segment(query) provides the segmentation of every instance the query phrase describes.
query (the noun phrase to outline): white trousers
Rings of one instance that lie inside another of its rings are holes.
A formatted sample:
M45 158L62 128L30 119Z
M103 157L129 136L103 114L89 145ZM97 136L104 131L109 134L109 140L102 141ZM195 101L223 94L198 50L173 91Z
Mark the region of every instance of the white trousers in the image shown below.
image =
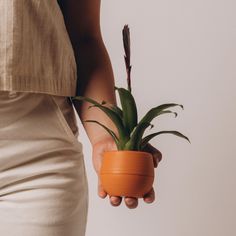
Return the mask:
M0 91L0 236L84 236L86 229L88 206L88 185L86 172L84 164L83 148L82 143L77 139L79 134L74 111L71 102L68 97L59 96L41 93Z

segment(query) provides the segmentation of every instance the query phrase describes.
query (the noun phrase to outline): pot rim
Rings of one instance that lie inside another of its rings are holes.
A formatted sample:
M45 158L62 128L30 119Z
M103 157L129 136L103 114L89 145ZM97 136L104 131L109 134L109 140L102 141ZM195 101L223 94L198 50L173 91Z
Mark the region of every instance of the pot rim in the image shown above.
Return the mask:
M104 151L104 153L112 153L116 152L123 153L145 153L149 155L153 155L149 152L137 150L110 150L108 151Z

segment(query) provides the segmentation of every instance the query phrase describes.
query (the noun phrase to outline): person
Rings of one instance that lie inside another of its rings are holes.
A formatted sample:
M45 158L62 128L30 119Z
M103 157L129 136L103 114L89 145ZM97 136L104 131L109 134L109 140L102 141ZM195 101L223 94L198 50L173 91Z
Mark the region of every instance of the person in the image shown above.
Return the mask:
M72 103L71 97L78 95L90 97L96 100L105 100L116 105L116 100L113 88L114 84L114 77L109 56L102 38L100 26L100 0L66 0L50 1L46 0L36 1L29 0L21 1L8 0L0 3L0 115L0 147L1 151L0 164L0 235L14 236L19 235L29 236L34 235L85 236L88 210L88 183L84 164L83 145L78 139L79 133L73 106L78 113L81 120L95 118L115 131L114 126L106 115L97 109L88 109L89 104L85 102L81 104L74 99ZM99 173L103 151L115 149L114 141L102 128L91 123L83 123L84 127L92 146L92 159L95 171ZM147 150L152 153L155 168L161 159L161 154L156 148L149 144ZM138 207L138 199L125 196L124 200L127 207L131 209ZM111 206L119 206L122 201L122 196L108 196ZM155 200L155 193L153 189L142 198L149 204ZM98 196L106 198L107 194L102 187L98 177Z

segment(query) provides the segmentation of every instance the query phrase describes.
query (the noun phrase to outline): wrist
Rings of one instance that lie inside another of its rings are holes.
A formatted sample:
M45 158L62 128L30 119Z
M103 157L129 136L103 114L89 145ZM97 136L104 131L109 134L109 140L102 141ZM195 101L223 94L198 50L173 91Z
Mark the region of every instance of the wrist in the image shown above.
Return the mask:
M106 135L107 134L103 134L99 136L97 136L92 140L90 142L93 148L94 147L95 147L106 142L114 141L112 137L108 134Z

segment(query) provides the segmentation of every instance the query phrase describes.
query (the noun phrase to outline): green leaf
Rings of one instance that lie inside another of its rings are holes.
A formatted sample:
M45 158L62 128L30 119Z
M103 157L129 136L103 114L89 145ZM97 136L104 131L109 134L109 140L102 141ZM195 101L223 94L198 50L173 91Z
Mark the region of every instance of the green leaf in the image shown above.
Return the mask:
M137 109L134 97L133 96L130 91L127 90L123 88L119 88L115 87L116 90L118 91L121 104L123 112L123 123L130 134L134 128L137 124L138 117L137 113Z
M117 129L119 133L119 139L124 142L128 139L129 135L126 130L119 115L116 112L109 108L101 104L90 98L85 97L81 96L75 96L74 98L81 101L86 101L91 103L95 106L97 107L105 113L113 122L117 128Z
M112 105L110 108L119 115L119 116L122 121L123 117L123 112L118 106Z
M161 114L168 113L170 113L170 111L164 111L166 112L162 111L170 107L179 106L183 109L183 105L172 103L168 103L170 104L163 104L154 108L153 108L146 113L146 114L139 123L147 122L151 122L153 119Z
M126 143L125 148L127 150L139 150L141 140L144 133L147 127L151 125L151 124L147 122L143 122L143 123L136 127L132 133L129 141Z
M104 104L108 105L108 107L116 113L120 118L122 121L123 115L123 111L117 106L113 104L108 103L104 101L102 103L103 106ZM89 109L91 107L98 106L96 105L93 105L89 106Z
M169 103L167 104L163 104L159 106L155 107L148 111L144 117L142 119L137 125L135 128L134 132L131 133L131 140L133 140L129 142L132 144L128 144L133 148L135 148L138 150L140 149L141 141L143 134L145 130L150 124L151 121L156 117L162 114L170 113L174 113L176 117L177 115L178 114L169 110L163 111L166 109L170 107L179 106L182 108L183 108L183 106L178 104L173 103Z
M175 112L168 110L166 111L161 111L159 114L159 115L169 113L173 113L175 116L176 118L178 114Z
M112 137L116 144L118 151L120 148L119 140L118 138L114 132L103 124L95 120L86 120L83 122L88 122L95 123L99 125L105 129Z
M148 135L142 139L141 144L141 149L143 150L149 141L156 136L162 134L172 134L185 139L190 143L190 140L185 136L181 133L177 131L159 131L161 132L156 132L149 135Z

